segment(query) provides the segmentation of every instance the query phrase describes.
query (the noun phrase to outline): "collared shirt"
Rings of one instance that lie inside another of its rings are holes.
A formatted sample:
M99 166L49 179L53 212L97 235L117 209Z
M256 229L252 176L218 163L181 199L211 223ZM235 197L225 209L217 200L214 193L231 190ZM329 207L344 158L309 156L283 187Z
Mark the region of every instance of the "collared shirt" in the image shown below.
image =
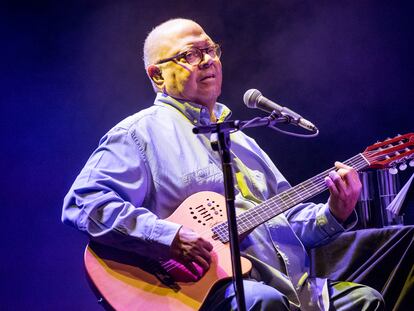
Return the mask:
M87 233L91 238L100 242L157 259L168 258L170 246L181 225L164 220L189 196L200 191L211 191L224 194L220 156L210 147L211 134L194 135L192 130L195 125L207 125L211 123L208 108L193 103L180 101L158 92L154 105L123 120L108 132L101 140L65 197L62 218L63 222L70 224ZM257 277L282 289L293 304L299 305L299 297L309 273L309 258L306 250L325 243L345 230L331 214L327 204L301 204L258 227L242 241L241 248L253 261L255 268L253 272ZM238 213L250 208L258 202L266 200L289 188L289 184L267 155L252 138L239 131L231 134L233 162L236 185L236 204ZM216 102L214 113L219 123L228 119L231 113L226 106ZM320 294L322 285L310 290Z

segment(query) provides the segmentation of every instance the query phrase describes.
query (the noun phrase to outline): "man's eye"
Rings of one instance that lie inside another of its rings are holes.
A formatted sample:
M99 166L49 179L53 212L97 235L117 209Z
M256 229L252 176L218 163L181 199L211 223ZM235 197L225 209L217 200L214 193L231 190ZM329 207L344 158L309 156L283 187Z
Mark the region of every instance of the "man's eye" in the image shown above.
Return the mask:
M198 55L198 53L194 51L189 51L187 52L185 57L188 62L192 62L190 61L197 59Z
M216 51L215 47L210 47L207 49L207 53L211 56L215 55L215 49Z

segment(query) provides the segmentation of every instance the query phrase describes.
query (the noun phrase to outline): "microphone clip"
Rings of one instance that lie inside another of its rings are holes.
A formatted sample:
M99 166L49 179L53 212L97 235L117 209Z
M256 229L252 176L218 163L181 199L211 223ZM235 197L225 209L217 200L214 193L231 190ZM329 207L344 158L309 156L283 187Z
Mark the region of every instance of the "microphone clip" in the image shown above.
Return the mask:
M273 120L275 121L277 120L276 124L277 123L284 123L288 124L292 122L292 118L291 116L287 114L281 113L275 110L274 109L268 117L269 118L273 121ZM272 123L271 125L273 125Z

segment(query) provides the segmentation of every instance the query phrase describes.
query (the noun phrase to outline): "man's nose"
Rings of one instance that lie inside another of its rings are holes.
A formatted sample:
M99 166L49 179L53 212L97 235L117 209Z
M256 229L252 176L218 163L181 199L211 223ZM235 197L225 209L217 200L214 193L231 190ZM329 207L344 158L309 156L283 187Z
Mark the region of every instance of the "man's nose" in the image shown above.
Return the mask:
M208 53L203 53L202 60L199 65L202 68L206 68L210 67L214 60L213 56L212 58Z

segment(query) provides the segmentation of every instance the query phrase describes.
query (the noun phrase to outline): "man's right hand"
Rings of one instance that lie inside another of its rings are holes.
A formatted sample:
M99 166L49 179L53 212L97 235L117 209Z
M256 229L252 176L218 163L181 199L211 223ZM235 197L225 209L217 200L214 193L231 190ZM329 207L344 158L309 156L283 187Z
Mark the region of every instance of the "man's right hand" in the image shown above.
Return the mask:
M193 262L197 264L202 268L204 272L208 270L210 265L211 259L210 253L213 249L213 245L209 242L205 240L194 231L188 228L181 227L174 239L171 248L171 254L172 258L183 264L185 266L196 275L198 274L197 271L193 265Z

